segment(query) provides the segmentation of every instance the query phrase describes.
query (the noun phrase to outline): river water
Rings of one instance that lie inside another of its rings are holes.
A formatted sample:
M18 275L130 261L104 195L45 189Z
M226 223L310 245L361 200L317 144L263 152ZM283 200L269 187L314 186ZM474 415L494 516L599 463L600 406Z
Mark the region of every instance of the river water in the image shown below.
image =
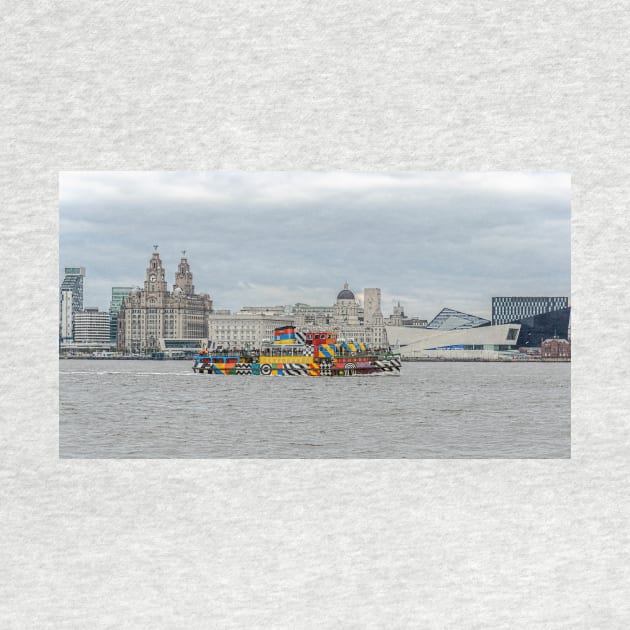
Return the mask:
M336 378L195 375L190 361L60 360L60 456L66 458L565 458L570 457L570 363L404 363L401 375Z

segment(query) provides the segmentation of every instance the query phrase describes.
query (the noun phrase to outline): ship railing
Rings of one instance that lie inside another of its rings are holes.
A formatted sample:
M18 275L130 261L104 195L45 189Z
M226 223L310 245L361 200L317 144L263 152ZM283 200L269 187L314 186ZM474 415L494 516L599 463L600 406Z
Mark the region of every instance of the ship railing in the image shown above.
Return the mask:
M228 353L224 354L198 354L193 357L196 361L208 360L211 362L222 362L226 359L238 359L243 355Z

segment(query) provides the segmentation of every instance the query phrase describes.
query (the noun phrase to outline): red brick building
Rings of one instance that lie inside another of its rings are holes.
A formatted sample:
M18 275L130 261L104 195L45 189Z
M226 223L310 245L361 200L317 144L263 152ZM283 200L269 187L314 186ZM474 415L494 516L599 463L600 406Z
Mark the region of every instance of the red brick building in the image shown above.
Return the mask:
M561 359L570 360L571 356L571 342L560 338L556 337L542 341L541 346L541 354L543 359Z

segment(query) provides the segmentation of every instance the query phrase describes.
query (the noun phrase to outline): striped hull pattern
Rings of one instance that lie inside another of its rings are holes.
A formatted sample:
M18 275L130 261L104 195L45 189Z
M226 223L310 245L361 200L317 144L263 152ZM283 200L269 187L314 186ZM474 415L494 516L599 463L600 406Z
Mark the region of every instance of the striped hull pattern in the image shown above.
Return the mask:
M310 356L308 361L304 361L302 357L294 357L302 362L273 361L274 357L262 357L258 361L242 359L231 357L213 357L209 359L200 356L196 357L192 370L196 373L215 375L297 376L355 376L386 373L400 375L401 361L398 356L378 356L314 359Z

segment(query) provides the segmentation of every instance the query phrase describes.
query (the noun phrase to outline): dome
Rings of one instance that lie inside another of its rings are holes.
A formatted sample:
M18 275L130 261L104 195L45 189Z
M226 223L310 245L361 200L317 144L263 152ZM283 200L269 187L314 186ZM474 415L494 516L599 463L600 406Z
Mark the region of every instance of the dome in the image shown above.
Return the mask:
M173 292L174 294L174 295L178 296L182 294L183 292L182 288L178 286L178 287L175 288Z
M348 287L348 283L346 282L342 291L341 290L337 296L337 300L355 300L355 297L353 293Z
M130 293L131 296L136 297L140 295L141 291L141 289L140 288L136 286L135 289L134 287Z

